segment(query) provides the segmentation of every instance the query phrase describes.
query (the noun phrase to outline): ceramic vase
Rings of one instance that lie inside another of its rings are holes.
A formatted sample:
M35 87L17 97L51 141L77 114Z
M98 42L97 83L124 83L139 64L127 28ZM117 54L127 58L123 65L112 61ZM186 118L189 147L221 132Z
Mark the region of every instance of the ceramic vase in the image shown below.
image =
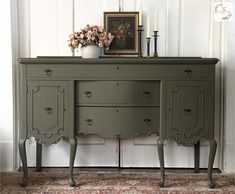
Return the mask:
M99 58L101 54L101 47L97 46L99 45L93 44L88 44L90 45L82 46L81 48L81 52L82 58Z

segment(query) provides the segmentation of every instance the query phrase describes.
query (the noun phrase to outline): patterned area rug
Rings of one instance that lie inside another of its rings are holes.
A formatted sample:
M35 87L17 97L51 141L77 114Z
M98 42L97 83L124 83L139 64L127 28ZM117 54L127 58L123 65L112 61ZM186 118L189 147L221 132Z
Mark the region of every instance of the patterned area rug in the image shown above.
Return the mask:
M68 184L67 177L68 179L68 171L56 172L30 172L29 174L28 183L26 188L22 188L18 185L23 173L17 172L1 173L1 194L50 194L54 193L59 194L68 194L72 193L83 194L215 194L219 193L230 194L235 194L235 174L227 174L213 173L214 180L218 183L215 189L209 189L207 185L207 173L197 173L199 174L181 172L175 173L166 172L166 187L162 188L158 186L160 179L160 172L146 171L146 172L135 170L137 171L120 171L76 171L74 176L77 183L75 187L71 188Z

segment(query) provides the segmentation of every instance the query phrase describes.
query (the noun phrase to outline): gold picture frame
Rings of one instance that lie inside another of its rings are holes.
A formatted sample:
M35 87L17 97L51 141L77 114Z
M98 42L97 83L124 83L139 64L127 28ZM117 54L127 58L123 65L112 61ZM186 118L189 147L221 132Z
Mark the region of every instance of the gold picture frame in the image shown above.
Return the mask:
M104 27L107 32L110 32L113 36L114 34L114 39L111 44L109 50L104 50L104 54L107 55L138 55L139 45L139 35L137 29L138 31L139 17L139 12L104 12Z

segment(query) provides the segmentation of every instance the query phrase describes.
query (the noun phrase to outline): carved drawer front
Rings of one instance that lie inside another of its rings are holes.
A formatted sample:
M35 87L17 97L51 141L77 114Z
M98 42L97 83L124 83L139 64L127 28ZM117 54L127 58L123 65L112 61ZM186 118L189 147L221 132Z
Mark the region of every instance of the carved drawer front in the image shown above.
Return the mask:
M26 84L28 84L27 107L28 107L27 111L28 119L27 117L28 125L28 132L29 136L34 136L40 142L46 144L50 144L55 143L63 136L67 136L68 134L68 83L61 81L30 81Z
M117 65L111 64L69 64L53 65L47 64L49 65L27 65L27 77L36 78L62 78L62 77L87 79L96 78L118 78L125 79L129 80L135 78L143 79L145 80L150 78L153 79L178 77L187 78L192 78L197 77L201 78L208 77L209 73L209 65L184 65L176 64L178 65L161 64L163 65L157 64L134 64L130 65L126 64L121 64Z
M209 101L209 88L207 82L183 82L178 81L176 82L167 82L167 123L166 121L167 128L167 136L173 137L178 143L187 144L192 144L196 143L199 138L204 137L208 137L210 123L213 122L207 115L214 114ZM213 127L211 129L213 132Z
M109 138L114 138L118 136L125 138L131 138L139 134L144 133L144 134L154 132L158 133L159 129L159 107L100 107L76 107L76 128L79 133L92 134L96 134L102 137Z
M90 105L97 106L101 104L105 105L116 104L125 105L159 106L160 102L160 82L154 81L79 81L76 85L76 104L81 105Z

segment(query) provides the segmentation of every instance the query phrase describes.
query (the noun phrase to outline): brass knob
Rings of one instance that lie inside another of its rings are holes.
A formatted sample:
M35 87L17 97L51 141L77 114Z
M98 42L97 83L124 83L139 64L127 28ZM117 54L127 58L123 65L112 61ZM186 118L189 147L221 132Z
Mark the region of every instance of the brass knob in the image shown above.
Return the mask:
M48 114L52 114L52 108L50 107L46 107L45 109L47 113Z
M116 138L120 138L122 136L120 134L116 134Z
M88 124L87 125L91 126L92 124L92 119L87 119L84 121Z
M187 75L191 75L192 74L192 70L191 69L187 69L183 72Z
M151 93L152 92L146 91L144 91L143 94L143 96L148 97L150 97Z
M87 96L86 97L90 98L92 93L91 91L86 91L83 93Z
M145 124L147 125L151 125L151 119L144 119Z
M185 108L184 111L186 113L191 113L193 111L191 109L187 108Z
M45 72L47 76L51 76L52 74L52 70L48 69L45 69L44 72Z

